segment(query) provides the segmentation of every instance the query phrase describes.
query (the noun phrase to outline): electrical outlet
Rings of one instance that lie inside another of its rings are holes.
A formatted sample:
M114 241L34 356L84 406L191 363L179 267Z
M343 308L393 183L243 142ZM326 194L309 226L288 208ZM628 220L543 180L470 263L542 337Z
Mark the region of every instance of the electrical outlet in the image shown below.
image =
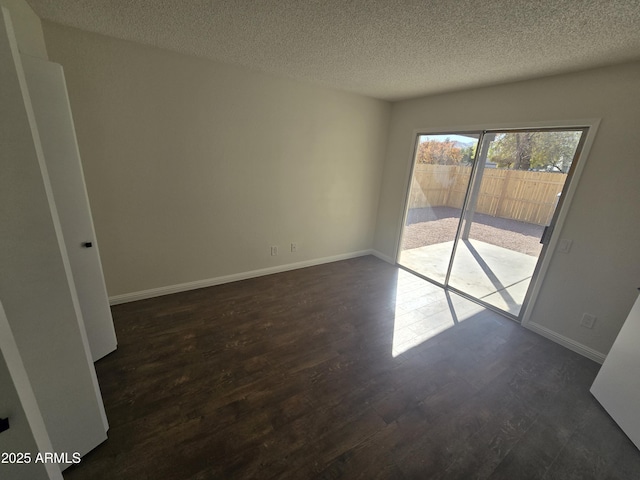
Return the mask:
M593 329L596 321L596 316L592 315L593 314L584 313L580 322L580 325L584 327L589 329Z
M297 244L295 243L291 243L291 253L296 253L297 251Z
M278 254L278 246L271 246L271 256L277 256Z

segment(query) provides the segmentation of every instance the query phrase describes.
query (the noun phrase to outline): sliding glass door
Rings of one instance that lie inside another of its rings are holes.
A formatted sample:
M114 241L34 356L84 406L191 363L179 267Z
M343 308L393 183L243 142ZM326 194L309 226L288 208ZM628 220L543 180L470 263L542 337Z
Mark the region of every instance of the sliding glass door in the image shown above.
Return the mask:
M550 235L562 197L586 133L586 128L571 129L546 129L510 130L422 135L418 136L398 259L400 265L434 282L470 297L486 305L515 317L519 316L544 249L543 244Z
M459 133L428 135L422 135L418 137L413 171L407 204L405 219L398 262L403 266L423 276L441 284L445 283L459 227L480 136L479 132L469 134Z

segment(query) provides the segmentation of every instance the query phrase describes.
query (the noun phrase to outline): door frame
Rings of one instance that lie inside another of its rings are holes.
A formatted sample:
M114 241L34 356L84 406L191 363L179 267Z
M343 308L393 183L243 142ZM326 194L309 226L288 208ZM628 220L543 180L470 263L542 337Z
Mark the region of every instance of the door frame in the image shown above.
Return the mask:
M1 301L0 302L0 360L4 360L19 401L21 405L2 404L3 414L10 413L11 422L18 420L12 429L17 430L16 435L32 437L39 452L54 452L53 448L37 401L7 317ZM50 480L64 480L59 465L45 461L41 466L41 472ZM27 422L21 422L22 413Z
M582 147L574 161L575 166L562 199L554 215L556 219L555 224L547 245L544 246L529 287L523 308L516 320L524 326L528 324L560 237L561 232L586 163L601 120L597 118L551 121L521 122L508 122L472 125L460 125L453 127L437 127L414 129L411 138L411 153L405 166L404 190L397 223L395 248L393 259L396 265L403 268L398 262L406 217L411 184L415 167L415 158L419 135L430 135L464 133L482 133L493 130L506 130L587 128ZM514 317L496 309L491 309L509 318L514 319ZM490 307L483 304L486 308Z

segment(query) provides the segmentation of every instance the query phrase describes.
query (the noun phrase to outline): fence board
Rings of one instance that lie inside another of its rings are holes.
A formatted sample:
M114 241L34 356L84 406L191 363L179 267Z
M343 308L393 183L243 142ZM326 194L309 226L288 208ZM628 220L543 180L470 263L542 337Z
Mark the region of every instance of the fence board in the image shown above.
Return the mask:
M548 224L554 211L558 193L562 190L567 174L544 172L536 172L500 169L485 169L478 199L477 211L489 215L542 225ZM412 180L409 203L410 208L445 206L461 208L463 203L472 167L441 165L419 164L415 168Z

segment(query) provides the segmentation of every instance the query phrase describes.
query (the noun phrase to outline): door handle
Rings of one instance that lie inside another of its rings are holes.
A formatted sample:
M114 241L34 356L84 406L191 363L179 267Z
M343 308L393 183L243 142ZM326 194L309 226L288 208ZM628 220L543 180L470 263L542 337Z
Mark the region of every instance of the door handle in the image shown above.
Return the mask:
M551 235L553 231L553 228L549 225L550 226L545 226L543 233L540 240L540 243L544 245L548 244Z
M92 242L83 242L82 245L85 248L91 248L92 246Z

